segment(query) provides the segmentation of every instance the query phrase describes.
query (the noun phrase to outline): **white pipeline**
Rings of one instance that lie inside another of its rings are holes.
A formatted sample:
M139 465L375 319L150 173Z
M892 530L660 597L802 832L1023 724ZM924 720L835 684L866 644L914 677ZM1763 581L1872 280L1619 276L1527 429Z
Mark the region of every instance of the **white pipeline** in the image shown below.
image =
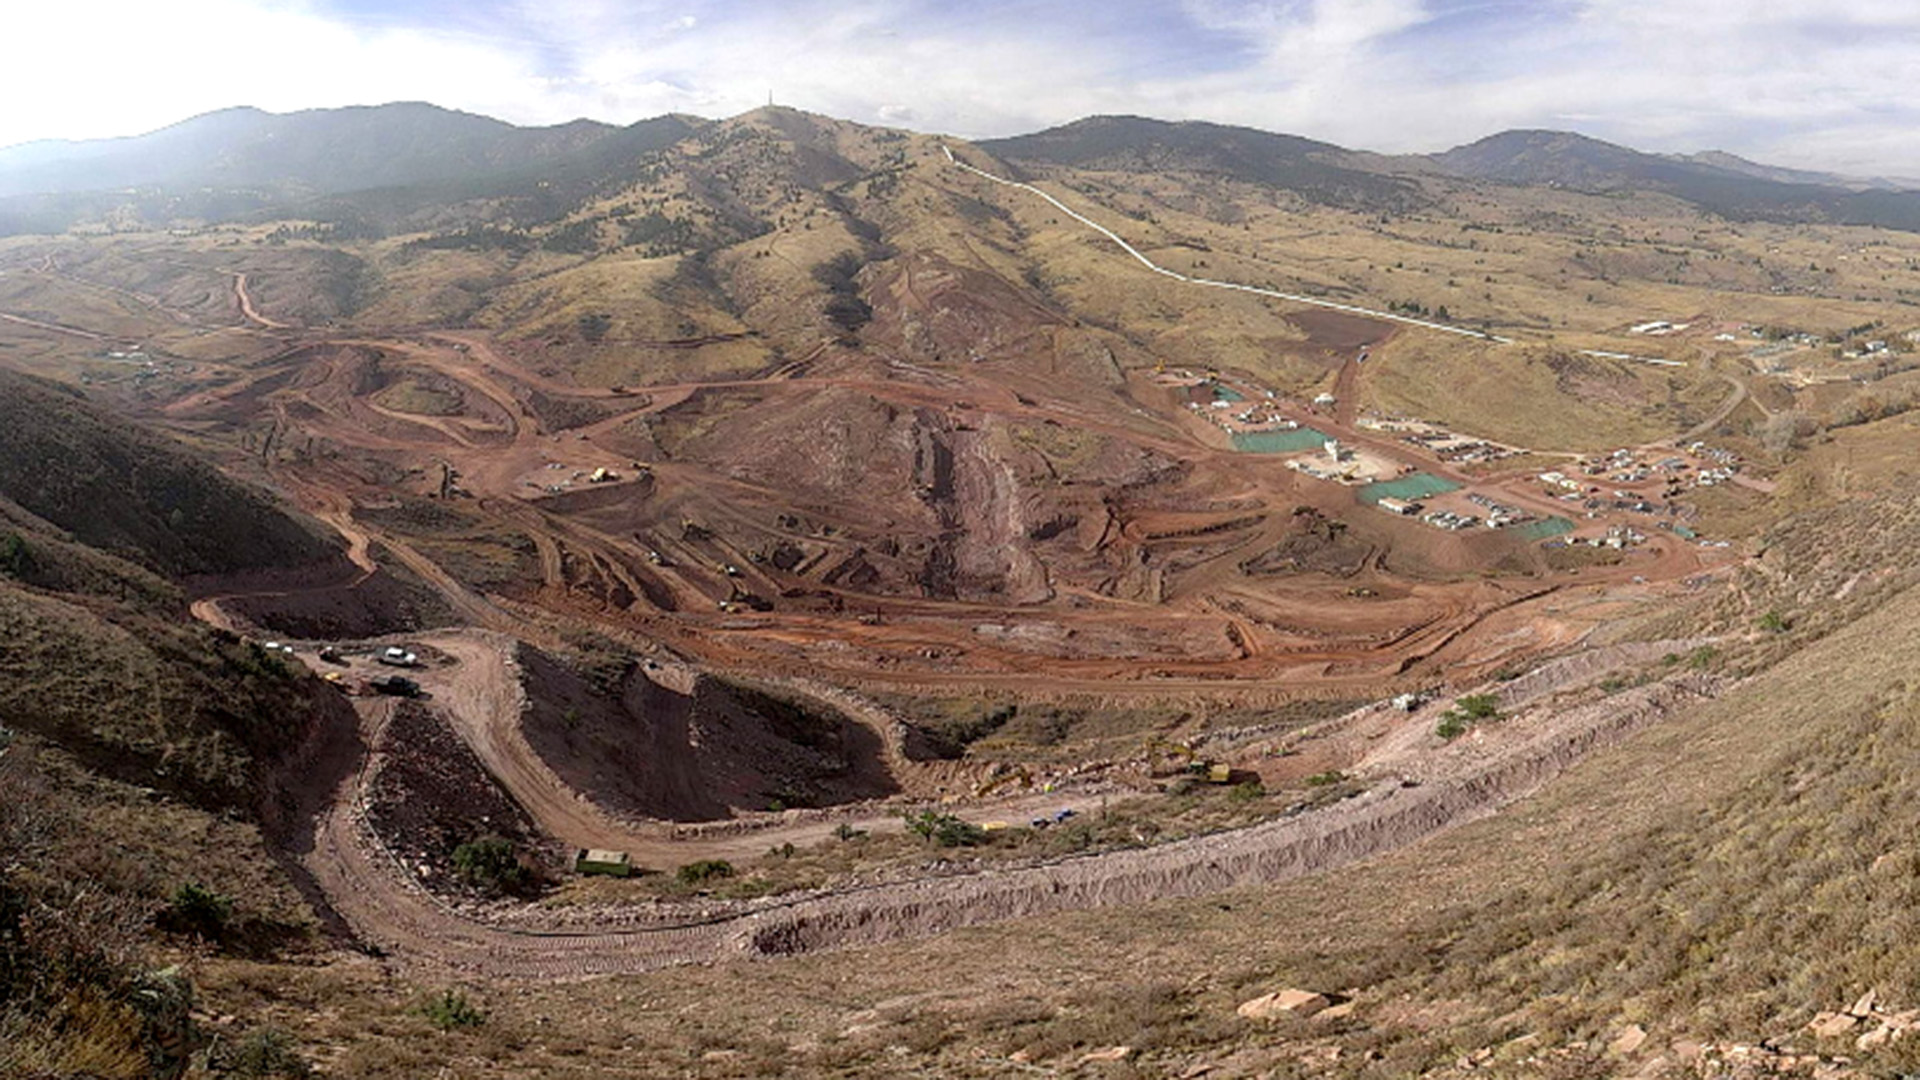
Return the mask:
M1511 340L1493 334L1317 298L1235 283L1195 277L1159 266L1111 230L1068 207L1052 195L1034 186L996 176L959 161L943 143L941 148L949 163L992 182L1024 190L1038 196L1075 220L1102 234L1151 271L1186 283L1234 290L1391 321L1501 344L1512 344Z

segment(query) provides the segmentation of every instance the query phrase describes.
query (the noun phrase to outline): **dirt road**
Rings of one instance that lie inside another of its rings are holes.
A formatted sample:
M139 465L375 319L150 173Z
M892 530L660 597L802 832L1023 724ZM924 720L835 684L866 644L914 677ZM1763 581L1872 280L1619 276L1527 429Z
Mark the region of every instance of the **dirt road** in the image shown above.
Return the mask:
M289 325L261 315L255 307L247 288L247 273L235 271L233 275L233 288L240 312L248 320L264 328L271 329L289 329Z
M741 957L789 954L940 933L961 926L1068 910L1197 895L1300 877L1391 850L1456 824L1482 817L1531 792L1587 754L1719 689L1707 679L1682 679L1641 687L1540 723L1492 756L1467 762L1454 774L1411 788L1391 777L1329 810L1147 848L1064 858L1044 863L760 902L746 910L677 922L582 931L493 926L461 916L414 884L364 825L367 785L376 765L363 748L376 745L392 706L379 700L360 701L361 731L334 752L363 755L331 791L302 793L323 805L297 854L330 904L360 938L389 952L404 968L479 977L558 978L624 973ZM447 703L457 709L475 703L453 693Z

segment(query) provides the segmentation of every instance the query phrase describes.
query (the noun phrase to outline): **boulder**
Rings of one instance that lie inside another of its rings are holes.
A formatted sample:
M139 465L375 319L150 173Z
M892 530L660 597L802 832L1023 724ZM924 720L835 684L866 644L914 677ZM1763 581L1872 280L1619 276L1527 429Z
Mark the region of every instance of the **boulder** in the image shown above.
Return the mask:
M1648 1034L1642 1026L1633 1024L1624 1029L1608 1046L1608 1053L1618 1056L1622 1056L1634 1053L1647 1041Z
M1850 1014L1844 1013L1823 1012L1817 1015L1808 1027L1813 1034L1822 1038L1833 1038L1844 1034L1859 1023L1859 1018Z
M1333 1004L1326 994L1294 988L1288 988L1243 1002L1236 1010L1239 1016L1252 1020L1270 1020L1283 1015L1291 1015L1303 1018L1313 1016Z
M1078 1064L1083 1065L1098 1063L1107 1063L1124 1061L1133 1055L1134 1049L1130 1046L1121 1045L1086 1053L1079 1059Z

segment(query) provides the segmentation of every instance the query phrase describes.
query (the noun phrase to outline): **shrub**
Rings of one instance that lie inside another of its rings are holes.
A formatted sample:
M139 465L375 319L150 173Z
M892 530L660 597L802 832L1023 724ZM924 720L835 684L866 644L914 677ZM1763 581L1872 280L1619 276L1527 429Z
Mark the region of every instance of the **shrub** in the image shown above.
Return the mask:
M216 1048L209 1056L210 1069L220 1075L249 1078L282 1077L306 1077L312 1075L312 1067L296 1052L294 1039L287 1033L277 1028L269 1027L253 1030L232 1045Z
M1310 786L1328 786L1342 782L1347 779L1346 775L1338 769L1330 770L1307 777L1305 782Z
M176 933L189 934L208 941L217 941L226 934L232 914L232 900L196 881L179 886L157 919L162 929Z
M849 823L843 822L834 829L834 836L844 842L860 838L867 835L865 830L859 829Z
M9 533L0 537L0 574L16 578L24 578L32 568L31 553L24 539L17 533Z
M1456 700L1455 707L1469 720L1490 720L1499 718L1498 699L1494 694L1474 694L1462 696Z
M1435 734L1444 740L1450 741L1466 733L1471 725L1464 715L1454 710L1448 710L1442 716L1435 729Z
M417 1011L435 1026L444 1031L462 1027L477 1027L485 1022L485 1014L470 1002L463 991L449 988L433 995L420 1005Z
M1757 624L1760 630L1770 633L1780 633L1786 631L1790 625L1788 621L1780 612L1770 610L1759 619ZM0 549L2 555L4 549Z
M1229 792L1229 799L1238 802L1252 801L1259 798L1265 794L1263 785L1257 781L1246 781L1232 787Z
M699 860L680 866L676 872L676 877L681 883L689 885L698 885L713 879L732 877L734 870L730 863L724 860Z
M903 816L908 830L924 839L944 847L973 846L981 843L987 838L984 830L956 816L926 809L916 814L910 813Z
M527 871L520 863L515 846L508 840L497 837L484 837L457 846L452 855L455 872L463 882L490 893L500 893L519 888L527 882Z
M594 312L581 315L576 321L576 328L581 338L591 344L597 344L602 341L612 325L612 318L610 314Z

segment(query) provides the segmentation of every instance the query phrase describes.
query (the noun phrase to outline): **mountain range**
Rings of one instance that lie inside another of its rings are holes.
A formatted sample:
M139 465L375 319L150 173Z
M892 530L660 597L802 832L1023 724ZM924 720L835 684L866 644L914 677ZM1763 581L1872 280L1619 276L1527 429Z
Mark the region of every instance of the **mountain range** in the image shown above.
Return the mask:
M530 128L420 102L275 114L248 107L211 112L141 136L91 141L41 141L0 149L0 235L60 231L79 223L112 217L149 225L261 220L300 215L376 233L412 230L423 210L465 203L471 220L522 225L554 220L678 146L714 134L724 122L670 114L623 127L587 120ZM980 142L978 147L1015 166L1212 174L1292 192L1311 202L1363 210L1394 210L1426 202L1435 185L1464 181L1546 186L1597 193L1656 192L1734 220L1800 221L1920 229L1920 185L1774 167L1715 150L1686 156L1647 153L1567 131L1507 131L1438 154L1384 156L1290 135L1199 121L1172 122L1132 116L1095 116L1035 133Z

